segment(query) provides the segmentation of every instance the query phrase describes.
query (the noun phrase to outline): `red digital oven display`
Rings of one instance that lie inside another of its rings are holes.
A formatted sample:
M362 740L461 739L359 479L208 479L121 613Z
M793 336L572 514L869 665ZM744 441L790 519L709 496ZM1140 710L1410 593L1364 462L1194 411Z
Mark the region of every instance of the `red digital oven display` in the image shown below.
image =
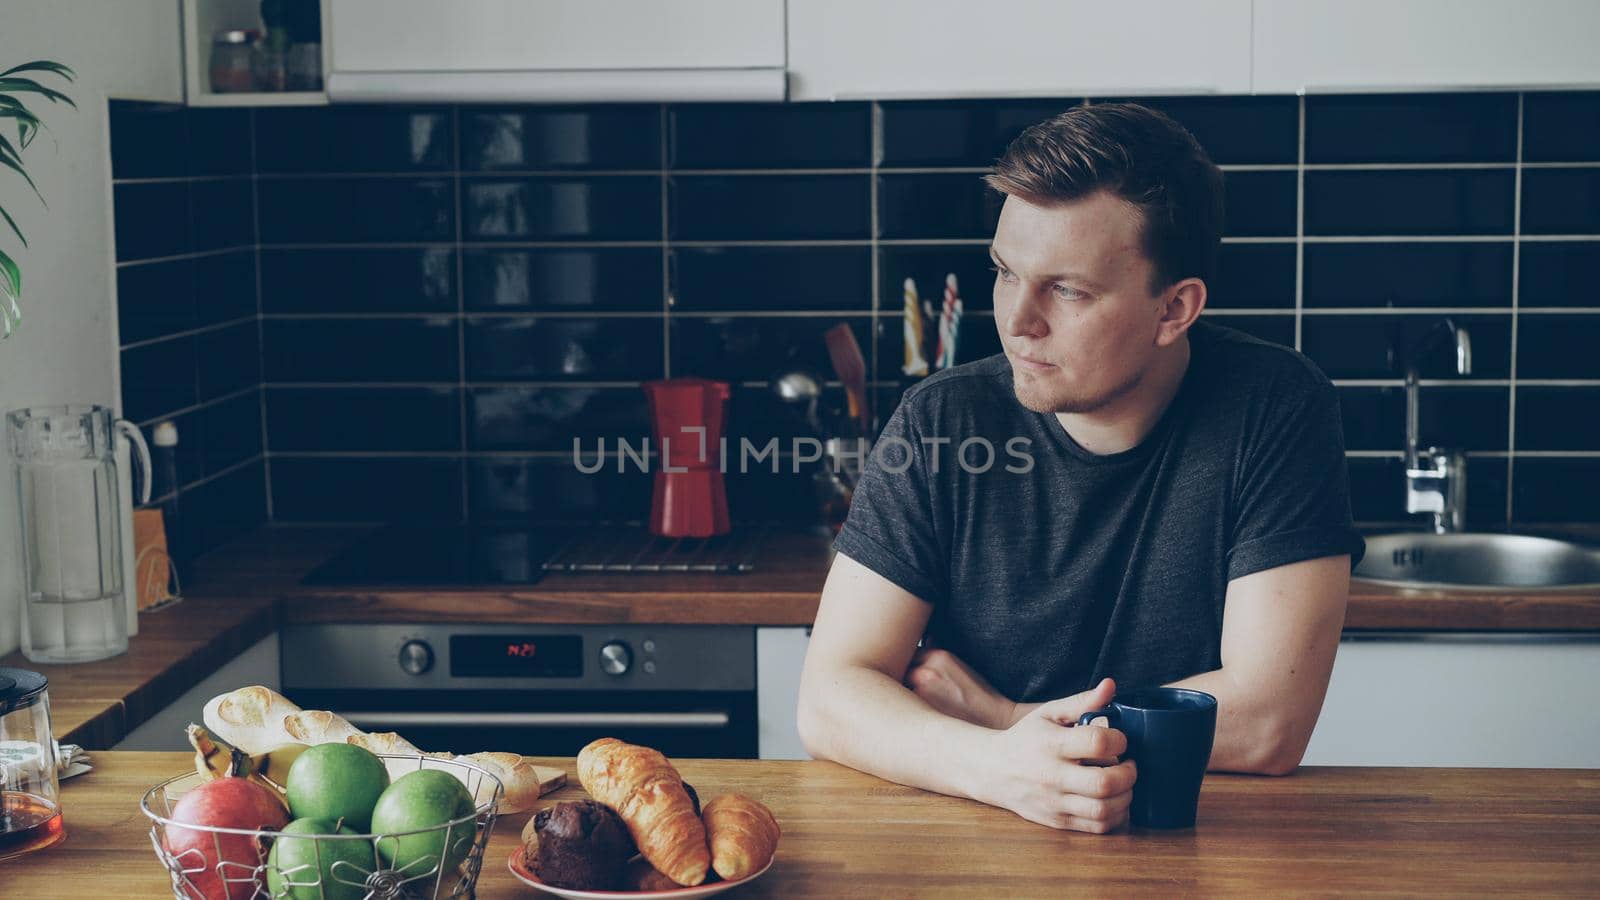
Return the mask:
M583 674L581 637L574 635L454 635L450 637L451 675L462 677L534 677L538 678L579 677Z

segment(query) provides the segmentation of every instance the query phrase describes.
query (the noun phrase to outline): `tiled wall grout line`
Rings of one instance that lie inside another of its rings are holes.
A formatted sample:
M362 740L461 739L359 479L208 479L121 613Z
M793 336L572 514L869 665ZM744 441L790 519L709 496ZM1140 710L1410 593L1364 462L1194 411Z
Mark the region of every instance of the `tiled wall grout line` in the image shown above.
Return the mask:
M260 385L250 385L243 388L202 401L159 414L135 423L141 428L151 428L162 422L220 405L239 398L250 393L261 389ZM180 434L180 441L184 438Z
M455 242L453 250L454 266L454 286L456 297L457 374L458 378L457 405L460 450L464 455L468 449L468 416L467 361L465 332L467 328L464 287L463 224L462 180L458 175L453 178ZM452 158L457 169L462 166L460 105L453 105L451 109L452 123ZM460 499L460 511L463 522L470 519L469 496L470 480L467 468L464 463L459 469Z
M187 330L129 342L121 345L121 351L137 349L172 341L224 330L258 320L258 314L248 314L228 321L202 326Z
M1509 526L1514 520L1514 484L1516 468L1516 414L1519 328L1521 233L1521 213L1523 178L1524 114L1526 93L1519 92L1517 96L1516 139L1516 164L1513 193L1513 234L1511 272L1511 323L1509 367L1506 485L1505 525Z
M881 331L883 297L881 287L882 244L880 232L880 204L877 174L882 157L883 139L882 131L883 113L881 103L872 100L869 109L869 162L871 170L868 177L869 198L870 280L870 305L871 315L869 329L871 343L868 349L867 364L869 373L875 374L880 371L880 355L883 338ZM874 427L881 427L888 417L877 409L877 395L869 391L867 402Z
M268 420L268 398L264 384L267 377L265 366L265 330L261 244L259 186L256 131L257 127L257 111L251 108L248 112L248 125L251 179L253 253L255 260L254 284L256 307L258 358L258 384L259 398L264 501L266 521L273 522L273 505Z
M1305 208L1306 100L1303 95L1297 98L1297 138L1296 199L1294 332L1293 346L1297 351L1303 348L1302 334L1303 326L1304 291Z
M119 261L115 264L118 269L156 264L194 260L240 252L256 249L257 244L251 243L209 250L189 252L164 256Z
M662 344L663 378L670 378L672 370L671 343L673 296L670 271L670 261L672 254L670 246L671 234L670 210L671 206L671 186L669 175L672 124L668 105L663 104L658 107L659 159L660 171L658 175L660 195L662 302Z

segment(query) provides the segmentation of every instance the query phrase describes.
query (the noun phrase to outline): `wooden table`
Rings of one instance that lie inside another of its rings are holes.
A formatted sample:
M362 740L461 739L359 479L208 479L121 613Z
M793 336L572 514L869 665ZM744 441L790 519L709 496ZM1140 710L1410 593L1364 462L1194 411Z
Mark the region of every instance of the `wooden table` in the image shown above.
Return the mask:
M1137 832L1098 836L1052 831L997 809L892 784L822 762L678 760L679 770L706 798L727 790L745 791L771 805L785 831L775 866L761 880L729 893L729 897L1058 897L1067 895L1198 894L1241 896L1280 892L1438 894L1593 894L1600 883L1600 770L1307 769L1289 777L1209 776L1196 829L1176 832ZM0 864L0 892L9 898L170 897L166 874L154 857L137 798L155 782L186 770L184 753L95 753L96 772L63 783L68 839L55 848ZM487 899L543 896L515 881L504 866L528 814L502 817L493 836L477 896ZM545 802L584 796L570 785ZM543 761L573 771L570 758Z

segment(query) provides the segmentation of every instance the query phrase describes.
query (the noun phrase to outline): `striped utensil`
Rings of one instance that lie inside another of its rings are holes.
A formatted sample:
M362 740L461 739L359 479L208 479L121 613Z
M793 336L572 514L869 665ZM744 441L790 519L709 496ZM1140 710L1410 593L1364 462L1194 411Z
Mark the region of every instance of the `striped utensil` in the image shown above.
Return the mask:
M904 280L903 295L903 340L904 344L902 373L909 376L920 376L928 374L929 364L923 353L923 345L924 321L914 280L909 277Z
M953 273L948 273L945 282L943 306L938 325L938 348L936 353L935 368L949 368L956 364L959 327L963 309L963 303L959 295L957 276Z

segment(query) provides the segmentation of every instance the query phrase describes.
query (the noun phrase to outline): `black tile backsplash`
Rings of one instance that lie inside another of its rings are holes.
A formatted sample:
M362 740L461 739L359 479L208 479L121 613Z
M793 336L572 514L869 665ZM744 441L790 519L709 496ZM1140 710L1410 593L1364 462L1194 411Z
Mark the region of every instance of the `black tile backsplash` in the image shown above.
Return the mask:
M1429 93L1412 95L1394 94L1307 97L1306 104L1306 163L1394 163L1515 162L1517 95L1506 93L1476 94Z
M864 168L870 164L871 135L869 103L830 103L787 106L768 104L716 104L675 106L668 110L671 133L669 163L675 169L816 168Z
M543 380L572 381L640 380L658 376L662 370L663 317L597 318L518 316L485 318L471 316L465 320L466 379L473 381Z
M463 169L477 171L525 171L594 169L609 170L658 169L662 160L661 108L657 106L610 105L590 107L463 108L460 113Z
M261 358L251 112L246 110L207 109L111 100L109 105L117 302L123 416L139 425L149 442L158 423L171 420L178 432L174 485L158 475L153 498L159 502L176 500L177 515L171 523L174 554L188 558L253 528L267 519L261 388Z
M1225 171L1225 235L1231 237L1294 236L1296 224L1296 177L1293 172L1273 171Z
M1520 304L1524 307L1600 307L1592 280L1594 272L1600 271L1600 240L1528 242L1521 246L1520 273Z
M1331 378L1366 379L1403 378L1406 366L1403 352L1440 321L1440 316L1414 315L1356 315L1306 315L1302 321L1301 348ZM1451 317L1469 332L1471 345L1471 375L1457 376L1454 351L1447 340L1438 342L1417 361L1421 378L1448 378L1503 379L1509 377L1511 315L1473 313Z
M1600 169L1549 169L1528 169L1523 175L1522 217L1521 228L1525 234L1592 234L1600 232Z
M263 244L405 242L455 240L455 196L449 180L388 177L321 177L317 178L263 178L258 181L260 234Z
M463 230L466 239L475 241L660 240L661 232L659 178L645 176L612 176L587 178L555 177L505 178L473 178L462 181Z
M423 172L449 170L454 167L454 123L451 109L376 106L361 108L343 108L334 113L318 108L263 109L256 113L256 170L263 173L316 173Z
M268 318L263 323L264 378L270 383L387 382L457 382L460 377L457 352L459 322L453 315L403 318Z
M1600 161L1600 92L1531 93L1524 95L1524 160L1530 162L1557 162Z
M672 254L673 308L682 311L762 310L775 312L789 310L872 311L871 275L872 257L870 247L824 247L691 247L675 249Z
M669 187L670 209L670 235L674 240L699 241L867 239L870 219L869 182L864 175L775 175L739 176L680 175L672 177Z
M1308 171L1305 175L1305 234L1313 235L1504 235L1512 232L1515 172L1510 169Z
M1510 240L1502 243L1342 243L1306 245L1304 253L1305 279L1304 306L1309 307L1510 307L1514 248Z
M453 247L355 248L261 249L261 309L267 315L283 314L394 313L455 312L458 304L456 294L456 254Z
M640 380L693 373L733 381L727 435L760 442L805 431L765 385L775 370L799 364L832 375L821 333L841 321L852 324L872 375L880 422L911 380L900 377L903 282L937 308L947 273L956 274L966 310L959 361L999 352L986 250L999 209L980 177L1023 128L1091 99L1073 98L835 103L545 106L406 106L204 110L112 103L119 306L125 411L145 426L173 417L181 429L180 476L200 546L272 516L280 521L640 519L647 515L651 478L630 465L585 475L571 464L572 441L641 440L650 426ZM1366 523L1404 523L1402 348L1448 313L1472 333L1474 372L1458 377L1447 346L1422 359L1422 441L1469 451L1469 525L1597 519L1600 383L1600 304L1589 299L1589 275L1600 263L1600 175L1584 166L1534 165L1600 161L1600 92L1144 98L1188 127L1226 172L1225 240L1208 296L1207 318L1304 351L1340 384L1356 517ZM728 475L735 519L807 520L815 509L808 474L782 470ZM825 417L843 407L842 391L830 383L820 406Z
M277 387L267 389L265 400L270 449L275 452L318 451L357 452L451 451L460 450L460 390L455 387L413 387L305 388Z

